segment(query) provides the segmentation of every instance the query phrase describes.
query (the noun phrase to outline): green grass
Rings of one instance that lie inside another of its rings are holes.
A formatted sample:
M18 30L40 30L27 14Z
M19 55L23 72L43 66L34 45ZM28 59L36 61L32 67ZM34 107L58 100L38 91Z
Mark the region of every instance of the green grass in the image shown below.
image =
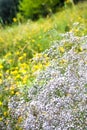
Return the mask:
M46 65L40 65L41 63L39 65L37 64L35 63L34 65L31 61L31 59L36 56L39 57L39 55L38 54L42 52L48 48L52 45L53 41L61 39L60 34L60 33L64 33L68 31L70 31L79 36L86 35L87 33L87 15L86 10L87 6L87 2L83 2L85 3L80 3L77 5L71 8L61 8L61 10L55 14L54 14L50 17L48 17L44 19L42 18L35 22L33 22L29 20L25 23L19 24L17 22L10 26L2 27L1 26L0 33L0 62L1 70L0 68L1 77L0 81L2 85L3 84L3 80L6 78L3 75L9 75L6 77L8 80L8 77L12 79L13 79L13 84L15 83L16 85L29 83L33 80L35 76L34 71L42 69L46 67ZM36 67L38 69L35 69L35 64L36 65L40 67ZM26 77L25 79L23 78ZM24 79L24 83L23 82Z
M61 8L61 10L55 14L54 14L50 17L48 17L44 19L42 18L35 22L33 22L29 20L25 23L19 24L17 22L10 26L2 27L1 26L0 33L0 62L1 70L0 68L1 77L0 81L2 85L3 84L3 80L6 78L3 75L9 75L6 77L8 80L8 77L12 79L13 79L13 84L15 83L16 85L29 83L33 80L35 76L34 71L42 69L46 67L46 65L42 65L42 63L39 64L39 66L36 62L34 65L31 61L32 58L37 56L38 58L40 53L47 49L52 45L53 41L61 39L60 34L60 33L64 33L68 31L70 31L74 33L75 35L79 36L86 35L87 33L87 15L86 10L87 6L87 2L83 2L85 3L80 3L77 5L71 8ZM38 69L35 69L36 64L38 66L40 67L36 67ZM25 79L23 78L26 77ZM24 79L24 83L23 82Z

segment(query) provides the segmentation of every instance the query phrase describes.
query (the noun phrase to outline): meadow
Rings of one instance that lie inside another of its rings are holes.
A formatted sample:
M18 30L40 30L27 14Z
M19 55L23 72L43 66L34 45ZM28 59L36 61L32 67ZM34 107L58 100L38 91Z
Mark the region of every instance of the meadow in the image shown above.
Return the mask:
M53 128L45 126L45 124L40 128L39 122L41 121L39 116L37 123L36 123L34 118L32 118L34 122L30 121L31 129L27 121L29 114L25 112L22 116L23 110L27 112L26 107L31 115L31 109L35 109L32 107L34 107L40 111L40 107L38 105L37 99L33 98L33 94L28 91L35 86L42 86L40 91L38 87L37 88L38 93L42 91L44 94L43 88L48 82L48 81L54 77L59 74L60 76L65 74L65 69L75 61L71 56L72 62L70 61L69 56L75 53L78 55L77 59L82 61L83 60L81 56L83 56L85 61L84 62L85 71L84 72L86 76L86 71L87 59L85 53L87 53L87 48L82 46L87 42L87 10L86 12L87 5L87 1L74 6L71 8L63 8L55 14L50 17L45 18L40 18L38 21L34 22L30 20L24 23L19 23L17 19L13 19L13 24L9 26L0 26L0 130L32 130L54 130L52 129L61 130L68 130L68 128ZM69 130L86 130L87 128L85 126L86 125L84 117L83 118L84 113L83 112L81 116L82 123L84 120L84 126L80 126L78 121L74 129L71 125ZM59 97L65 96L66 97L71 95L68 92L67 94L63 93L63 89L60 89L55 92ZM40 114L38 111L38 115L50 115L45 111L45 99L48 98L46 94L46 97L42 97L41 99L38 99L38 101L44 99L43 103L44 105L44 114L42 110ZM47 68L51 72L52 67L56 68L57 72L50 76L49 72L47 72ZM84 85L87 89L87 80L84 80ZM29 107L29 101L30 103L32 98L34 102ZM74 47L74 52L68 53ZM59 66L61 74L58 71L57 66ZM20 106L15 107L18 102ZM78 103L74 104L72 102L72 107ZM48 90L51 91L50 85ZM20 123L25 120L24 124ZM82 102L82 97L77 97L81 99ZM84 100L86 96L84 93ZM77 62L74 63L78 66ZM74 82L72 78L72 80L75 85L75 80ZM33 114L37 114L34 111ZM18 116L17 113L21 113ZM29 92L30 94L31 97L29 97ZM81 117L79 115L78 119ZM83 106L85 105L84 101ZM78 111L74 108L76 110L75 113ZM79 124L79 127L76 126ZM57 45L54 43L58 43ZM50 113L52 112L50 109ZM26 118L26 114L28 115ZM33 127L33 123L35 123L34 125ZM70 79L69 82L70 85ZM73 66L72 69L73 71ZM57 83L58 84L59 80ZM61 80L60 83L61 85ZM55 86L54 89L55 91ZM51 106L50 107L52 110ZM78 86L77 87L78 90Z

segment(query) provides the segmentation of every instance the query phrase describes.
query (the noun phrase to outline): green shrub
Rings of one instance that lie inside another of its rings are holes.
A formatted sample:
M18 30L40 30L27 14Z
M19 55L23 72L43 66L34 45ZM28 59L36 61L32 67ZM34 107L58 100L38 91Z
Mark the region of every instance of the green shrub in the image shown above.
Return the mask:
M27 18L36 19L40 17L41 16L47 16L48 14L52 14L52 12L54 12L58 6L59 5L61 4L59 3L64 3L64 0L60 1L61 0L36 0L38 1L30 0L24 0L20 2L20 4L19 8L23 15Z

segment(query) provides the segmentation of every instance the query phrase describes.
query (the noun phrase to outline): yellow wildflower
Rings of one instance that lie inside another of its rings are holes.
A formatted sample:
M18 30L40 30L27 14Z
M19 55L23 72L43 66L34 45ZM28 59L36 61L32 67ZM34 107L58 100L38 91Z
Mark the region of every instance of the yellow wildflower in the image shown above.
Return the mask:
M2 77L2 73L0 73L0 77Z
M11 52L10 52L6 54L5 57L5 58L9 58L7 57L11 56Z
M80 52L84 50L83 49L82 47L79 47L79 50Z
M21 77L19 73L15 78L18 79L22 78Z
M38 64L33 66L34 71L38 70L42 68L42 64Z
M26 53L24 53L23 56L26 57Z
M34 39L31 40L34 44L35 40Z
M0 42L3 42L4 41L2 37L0 37Z
M15 67L15 70L18 70L18 67Z
M29 66L25 63L21 63L23 64L20 64L20 67L26 68L24 67Z
M50 64L50 62L47 62L46 61L45 66L49 66Z
M18 51L17 50L16 55L19 55L21 53Z
M64 51L66 50L62 47L59 47L59 51L62 53L66 52Z
M7 112L4 112L4 116L8 115L7 114Z
M41 58L42 56L42 54L41 53L37 53L33 56L36 58Z
M21 67L20 73L22 74L26 74L26 70L22 68Z
M20 95L20 92L17 92L14 94L19 95Z
M4 118L0 117L0 121L4 120L2 119Z
M23 79L23 82L24 84L27 83L28 78L27 74Z
M16 22L18 20L15 18L13 18L13 22Z
M20 123L22 121L22 117L21 115L18 119L18 123Z
M3 69L3 66L4 65L0 64L0 69Z
M23 58L23 56L21 56L20 55L19 60L22 60Z
M13 75L15 75L19 73L17 72L19 71L15 70L10 73Z
M80 45L79 47L75 48L75 52L77 52L78 53L83 51L83 49Z
M12 89L11 94L14 94L14 91Z
M3 104L0 100L0 106L4 105Z
M80 17L78 17L79 22L82 18Z
M1 85L3 81L1 80L3 79L0 79L0 83Z
M14 90L15 88L16 87L12 86L11 85L10 90Z
M61 61L60 59L60 64L63 64L67 62L67 60L63 59Z

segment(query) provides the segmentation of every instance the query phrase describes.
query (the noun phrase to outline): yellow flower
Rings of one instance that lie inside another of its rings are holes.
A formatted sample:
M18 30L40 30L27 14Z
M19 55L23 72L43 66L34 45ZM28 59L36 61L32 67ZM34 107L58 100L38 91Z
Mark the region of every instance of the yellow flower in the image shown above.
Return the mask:
M80 17L78 17L79 22L82 18Z
M26 74L26 70L22 68L21 67L20 73L22 74Z
M1 85L3 81L1 80L3 79L0 79L0 83Z
M8 115L7 114L7 112L4 112L4 116Z
M65 0L66 3L69 3L71 1L69 0Z
M13 75L15 75L19 73L17 72L19 71L15 70L10 73Z
M23 56L26 57L26 53L24 53Z
M10 73L9 72L9 70L6 70L6 74Z
M47 62L46 61L45 66L49 66L50 64L50 62Z
M37 53L33 56L36 58L41 58L42 56L42 54L41 53Z
M2 119L4 118L0 117L0 121L4 120Z
M4 65L0 64L0 69L3 69L3 66Z
M18 51L17 50L16 55L19 55L21 53Z
M20 55L19 60L22 60L23 58L23 56L21 56Z
M18 70L18 67L15 67L15 70Z
M21 79L19 78L21 77L19 73L15 78L17 79Z
M33 44L35 41L33 38L32 40Z
M12 89L11 94L14 94L14 91Z
M13 18L13 22L16 22L18 20L15 18Z
M20 123L22 121L22 117L21 115L18 119L18 123Z
M75 48L75 52L77 52L78 53L83 51L83 49L80 45L79 47Z
M75 32L79 32L79 30L77 29L75 29Z
M2 77L2 73L0 73L0 77Z
M19 64L21 65L19 66L24 68L28 65L26 63L22 63L23 64Z
M6 54L5 57L5 58L9 58L7 57L11 56L11 52L10 52Z
M62 53L66 52L64 51L66 50L62 47L59 47L59 51Z
M67 60L63 59L61 61L60 59L60 64L63 64L67 62Z
M12 86L11 85L10 90L14 90L15 88L16 87Z
M80 52L84 50L83 49L82 47L79 47L79 50Z
M17 92L14 94L19 95L20 95L20 92Z
M0 100L0 106L4 105L3 104Z
M24 84L27 83L28 78L27 74L23 79L23 82Z
M34 71L41 69L42 69L42 64L39 63L39 64L33 66Z
M4 42L4 40L1 36L0 38L0 42Z

